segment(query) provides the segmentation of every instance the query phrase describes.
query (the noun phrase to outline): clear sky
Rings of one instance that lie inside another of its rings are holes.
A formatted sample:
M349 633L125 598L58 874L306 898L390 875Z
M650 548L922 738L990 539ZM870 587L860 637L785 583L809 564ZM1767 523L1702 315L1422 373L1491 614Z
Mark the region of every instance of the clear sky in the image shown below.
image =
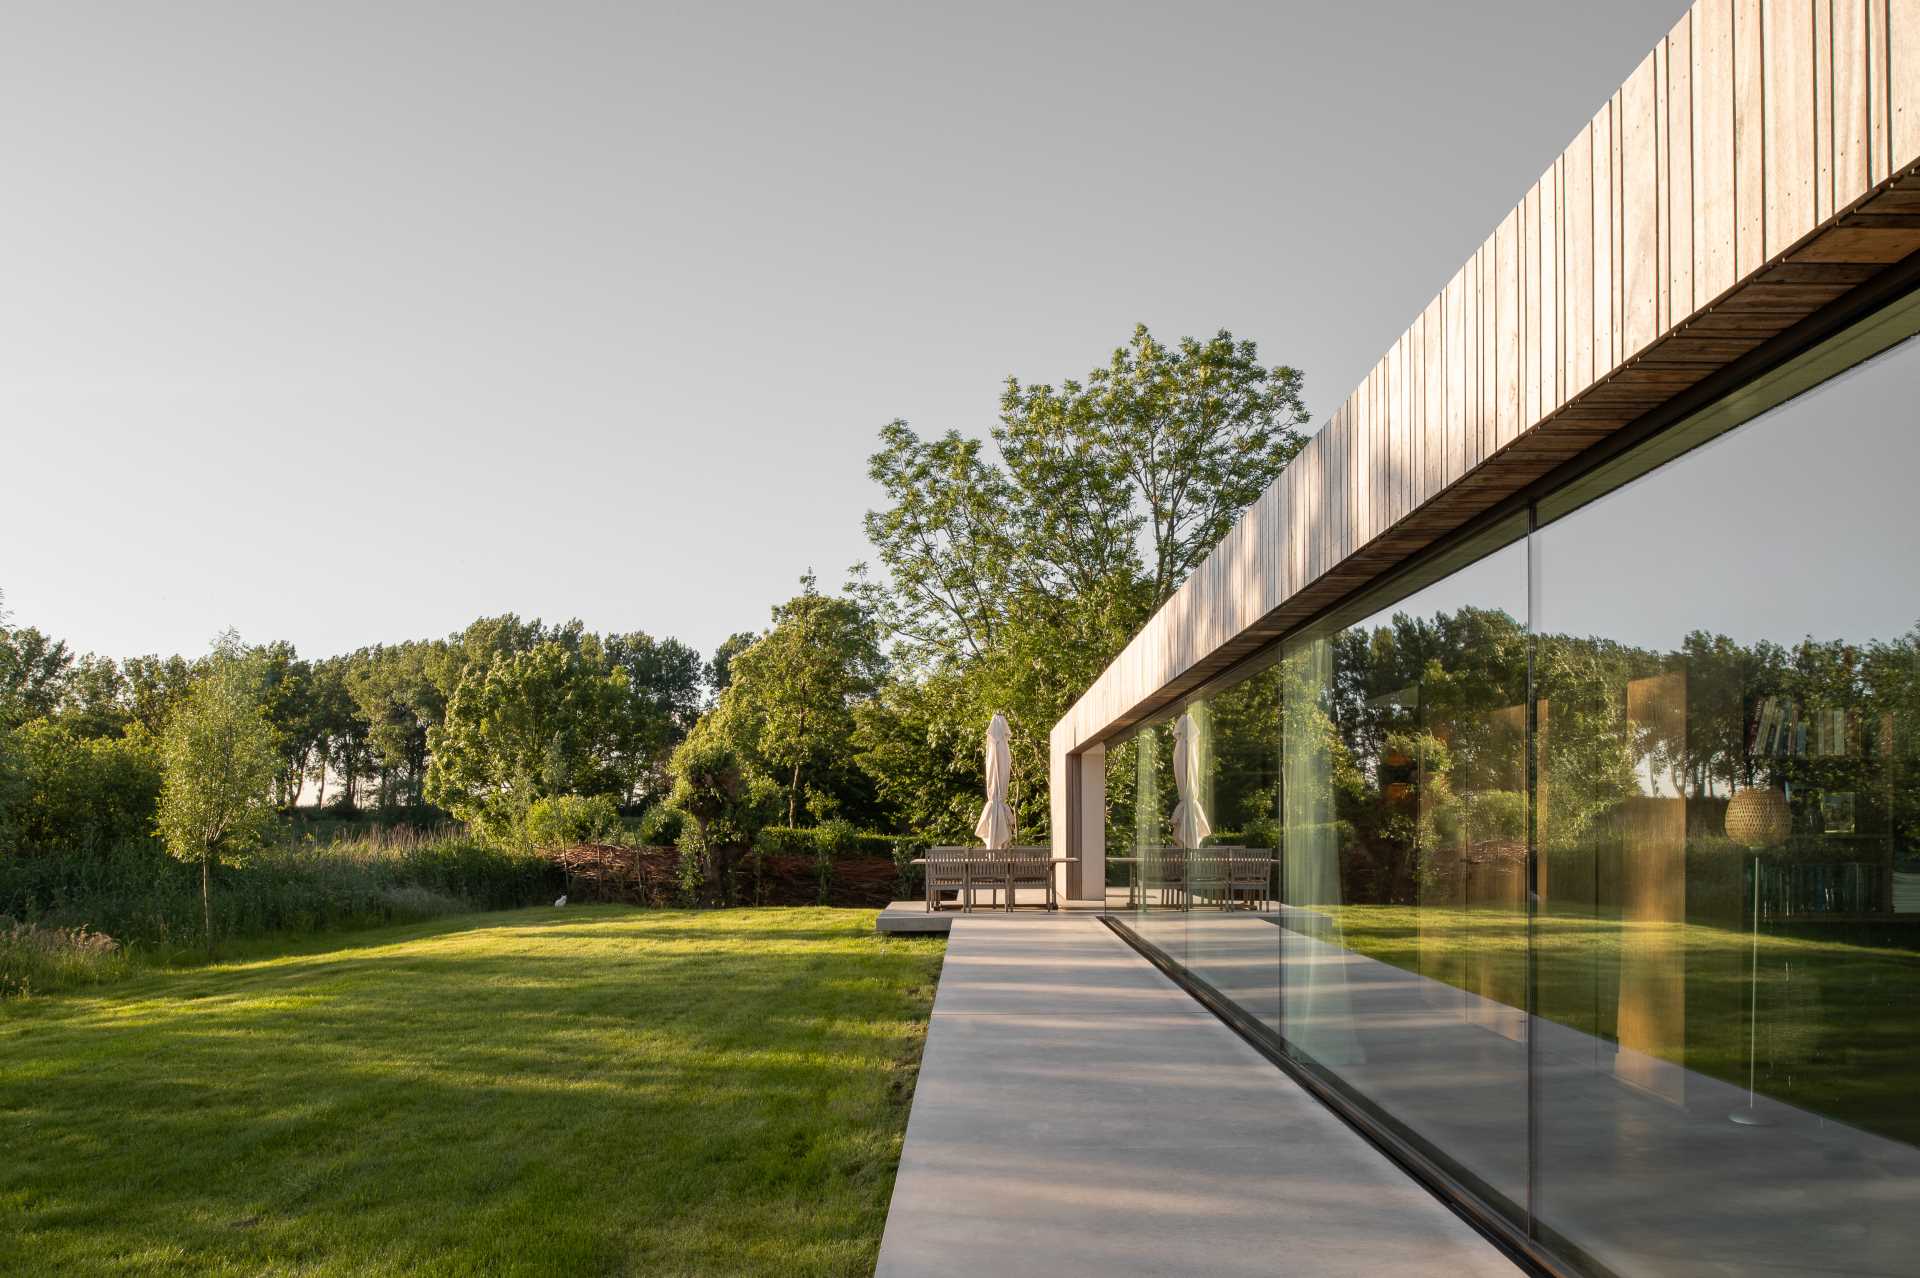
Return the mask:
M0 588L15 618L107 654L200 650L225 625L320 656L380 640L439 635L500 610L680 636L706 651L731 630L757 628L809 565L831 586L866 552L860 515L877 501L864 462L886 420L985 434L1005 375L1040 381L1084 374L1143 321L1164 339L1228 328L1303 371L1316 422L1337 402L1686 7L1681 1L1215 5L519 3L0 0Z

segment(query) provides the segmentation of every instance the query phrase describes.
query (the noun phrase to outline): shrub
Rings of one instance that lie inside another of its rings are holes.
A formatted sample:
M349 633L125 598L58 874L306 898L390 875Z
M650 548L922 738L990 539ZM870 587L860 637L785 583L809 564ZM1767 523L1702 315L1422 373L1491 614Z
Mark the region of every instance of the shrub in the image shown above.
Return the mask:
M7 742L14 795L8 831L20 849L38 852L76 852L104 847L153 833L161 784L160 759L150 739L142 732L114 738L84 738L57 722L37 720L15 731Z
M624 832L616 805L609 796L557 795L535 800L528 809L523 828L526 843L534 847L549 848L580 843L616 841Z
M686 819L685 814L667 803L656 803L645 810L639 818L636 829L638 840L644 846L666 847L678 845Z
M858 831L845 821L832 821L816 828L769 826L759 831L753 849L761 855L814 856L825 855L828 859L891 858L900 836Z
M1525 838L1527 825L1527 797L1524 792L1515 790L1487 790L1462 796L1467 836L1471 842L1509 842Z

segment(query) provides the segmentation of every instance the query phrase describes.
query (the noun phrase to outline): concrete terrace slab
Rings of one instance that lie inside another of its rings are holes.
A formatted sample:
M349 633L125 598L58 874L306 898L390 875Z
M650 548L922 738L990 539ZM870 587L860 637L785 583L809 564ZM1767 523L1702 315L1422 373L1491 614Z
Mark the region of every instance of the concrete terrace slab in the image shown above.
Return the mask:
M1044 889L1016 889L1017 910L1009 914L999 909L995 895L984 890L979 893L975 909L975 915L994 915L1020 922L1046 922L1098 913L1105 908L1104 902L1096 900L1060 901L1058 909L1050 912L1041 907L1045 900ZM967 916L955 908L928 911L921 900L893 901L876 916L875 931L886 934L929 934L948 935L955 919Z
M1123 1278L1135 1274L1513 1275L1509 1260L1092 917L1072 916L1046 927L975 913L954 919L877 1268L880 1278L964 1275Z

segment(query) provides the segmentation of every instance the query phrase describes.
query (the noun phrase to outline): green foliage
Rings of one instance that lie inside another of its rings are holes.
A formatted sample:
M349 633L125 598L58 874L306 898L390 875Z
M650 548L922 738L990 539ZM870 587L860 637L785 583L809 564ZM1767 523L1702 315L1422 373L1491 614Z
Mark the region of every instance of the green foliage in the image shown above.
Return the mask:
M10 629L4 625L5 614L0 612L0 730L55 713L64 698L74 660L65 643L51 638L32 627Z
M9 734L6 749L11 775L8 809L12 847L22 853L40 854L84 851L150 835L155 827L161 783L161 754L143 730L137 727L124 737L84 737L59 719L36 719Z
M687 814L663 800L648 807L642 813L635 827L635 832L638 842L644 846L665 847L676 846L680 839Z
M702 671L702 682L708 690L711 698L716 699L731 685L733 659L755 642L758 636L752 632L743 631L732 634L718 646Z
M769 826L757 832L753 850L762 855L785 855L837 859L877 857L890 859L901 840L899 836L857 830L847 822L828 822L818 827L804 828Z
M1525 792L1516 790L1485 790L1463 797L1464 832L1469 842L1513 842L1525 839L1527 832L1528 800Z
M1012 730L1013 767L1009 798L1022 839L1044 840L1048 825L1046 734L1061 715L1303 446L1299 372L1260 364L1255 346L1226 334L1163 346L1141 327L1102 368L1056 386L1007 383L992 444L954 432L924 440L899 420L886 427L869 467L888 504L866 516L866 530L886 577L861 584L862 596L897 644L900 673L916 690L888 690L860 715L860 761L880 789L918 829L957 833L969 827L982 787L981 737L993 712L1005 712Z
M833 796L836 808L865 781L846 747L854 733L856 708L876 693L886 672L873 619L856 600L821 595L811 574L802 577L803 593L775 608L770 632L731 658L731 679L711 717L713 730L731 741L743 765L777 780L785 790L787 824L794 825L799 818L803 786Z
M751 772L732 742L704 721L675 751L669 767L674 780L670 804L693 821L693 829L682 828L679 843L683 855L683 888L690 893L703 889L710 900L726 902L734 890L733 873L742 851L750 847L777 805L777 791L766 777Z
M192 684L193 667L185 658L178 655L163 657L152 654L128 658L121 663L122 689L127 715L155 739L161 735L171 710L183 700Z
M426 917L452 911L514 908L551 900L561 888L561 873L550 863L461 836L367 837L328 845L275 845L212 868L207 913L217 942L276 934L342 929ZM170 857L156 840L143 840L56 857L0 858L0 914L54 928L85 927L165 958L204 944L199 869Z
M222 857L249 850L259 843L273 820L271 787L279 769L279 742L262 703L266 669L259 653L245 649L231 631L220 638L183 702L169 716L161 744L164 774L159 803L158 830L171 856L200 865L203 931L209 954L214 944L210 879L212 868Z
M608 796L556 795L535 800L529 807L524 826L526 843L541 848L559 847L585 842L615 842L622 836L623 829L617 807Z
M855 707L855 730L851 742L861 767L871 778L881 807L900 826L942 843L969 839L983 799L982 737L994 711L984 698L987 682L958 667L941 667L920 676L890 680L874 698Z
M171 853L184 860L209 861L254 847L262 840L272 821L271 789L278 767L278 741L262 704L263 664L230 633L220 640L182 703L171 713L160 746L164 770L158 821L159 832Z
M496 839L511 839L535 799L563 793L622 793L625 788L621 759L628 744L627 677L592 635L574 644L547 639L528 650L499 657L486 667L468 666L447 706L444 724L427 735L431 754L425 796Z

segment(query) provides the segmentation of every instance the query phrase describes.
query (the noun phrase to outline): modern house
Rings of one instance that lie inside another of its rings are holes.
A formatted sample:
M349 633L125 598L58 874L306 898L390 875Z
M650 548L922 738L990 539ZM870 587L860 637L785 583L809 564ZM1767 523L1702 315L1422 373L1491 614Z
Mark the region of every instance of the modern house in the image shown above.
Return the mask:
M1701 0L1649 53L1235 528L1051 731L1053 828L1069 898L1105 898L1108 923L1263 1052L1504 1245L1550 1271L1602 1273L1916 1273L1920 1259L1920 341L1920 0ZM1189 853L1219 845L1271 851L1271 882L1255 895L1199 891Z

